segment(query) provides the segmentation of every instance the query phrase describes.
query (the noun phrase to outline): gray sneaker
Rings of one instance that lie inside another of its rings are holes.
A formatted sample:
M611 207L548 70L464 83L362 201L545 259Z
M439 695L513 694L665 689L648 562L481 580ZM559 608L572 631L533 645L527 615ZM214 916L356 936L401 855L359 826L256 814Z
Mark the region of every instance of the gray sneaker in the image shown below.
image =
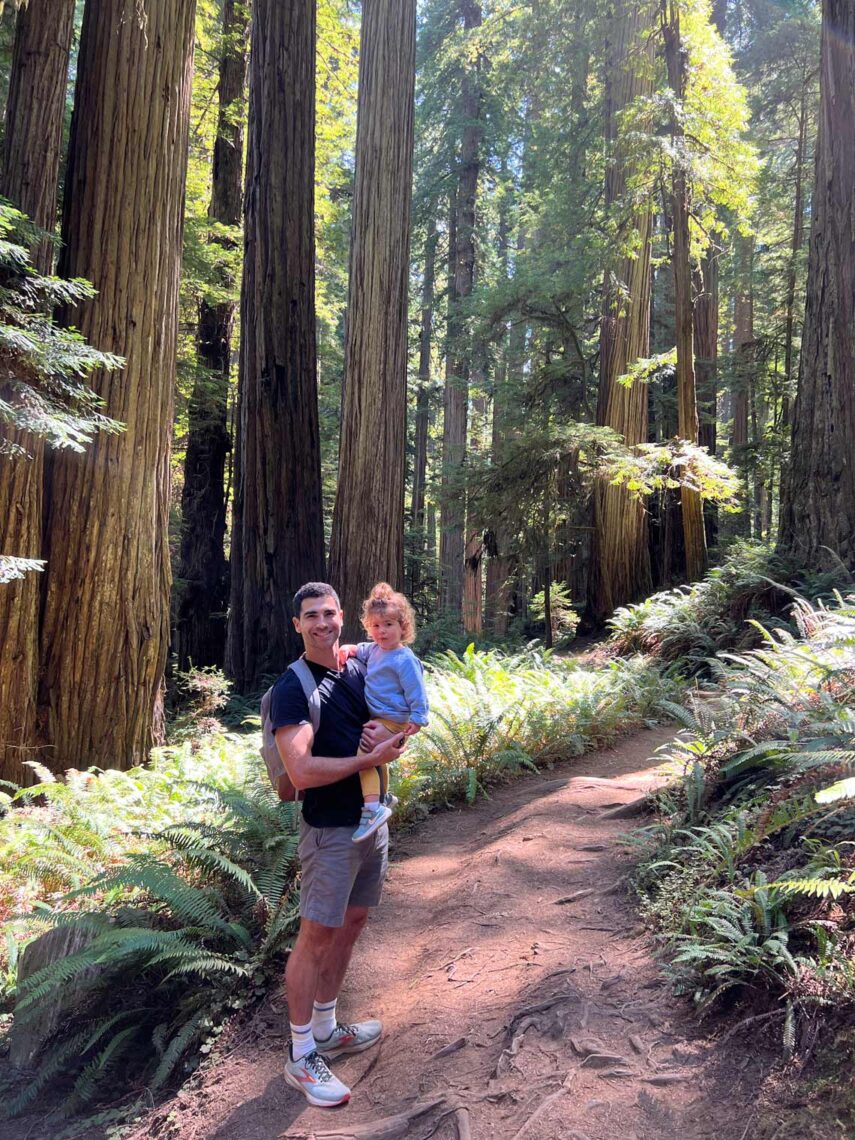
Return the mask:
M316 1050L297 1061L290 1059L285 1064L284 1075L286 1082L303 1093L310 1104L320 1107L333 1107L347 1102L350 1098L350 1089L332 1073L323 1057Z
M384 804L379 803L373 808L365 805L362 810L359 824L352 836L353 843L361 843L375 833L391 816L391 809Z
M397 796L390 792L387 792L383 800L383 801L388 808L393 812L399 801Z
M382 1022L373 1019L351 1024L338 1023L330 1037L325 1040L316 1040L317 1051L325 1058L330 1059L343 1055L359 1053L371 1047L379 1041L382 1031Z

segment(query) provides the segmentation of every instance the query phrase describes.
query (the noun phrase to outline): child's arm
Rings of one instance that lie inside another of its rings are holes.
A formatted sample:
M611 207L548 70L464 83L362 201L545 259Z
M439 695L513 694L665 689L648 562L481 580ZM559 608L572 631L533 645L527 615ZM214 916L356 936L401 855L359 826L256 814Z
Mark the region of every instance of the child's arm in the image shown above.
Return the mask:
M346 661L352 657L357 657L366 665L369 650L373 644L371 641L357 644L348 644L340 645L338 653L338 660L339 668L343 667Z
M410 715L410 727L408 731L409 735L428 724L429 707L422 665L412 652L408 653L400 665L399 674L403 693L409 707Z

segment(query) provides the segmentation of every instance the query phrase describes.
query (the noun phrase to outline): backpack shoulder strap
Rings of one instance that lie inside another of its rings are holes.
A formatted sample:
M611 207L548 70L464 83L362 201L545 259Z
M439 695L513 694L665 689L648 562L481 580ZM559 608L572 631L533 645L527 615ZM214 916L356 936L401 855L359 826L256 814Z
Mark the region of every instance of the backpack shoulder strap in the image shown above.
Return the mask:
M295 673L299 680L308 704L310 719L315 734L319 731L321 706L318 684L310 668L302 656L288 666Z

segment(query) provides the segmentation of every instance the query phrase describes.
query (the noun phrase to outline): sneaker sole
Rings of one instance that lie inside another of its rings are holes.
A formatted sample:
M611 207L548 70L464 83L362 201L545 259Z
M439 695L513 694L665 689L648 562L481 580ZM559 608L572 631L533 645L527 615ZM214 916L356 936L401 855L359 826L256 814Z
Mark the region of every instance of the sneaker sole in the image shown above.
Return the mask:
M389 818L391 818L391 812L387 815L368 831L363 834L358 836L355 833L352 837L352 842L357 844L363 842L379 831L382 826L388 822Z
M307 1086L297 1078L285 1070L284 1077L287 1084L301 1092L307 1101L312 1105L318 1107L336 1107L349 1101L351 1094L349 1090L343 1097L338 1100L329 1100L321 1099L312 1095Z
M325 1060L334 1059L341 1056L358 1054L370 1048L379 1043L380 1037L354 1046L346 1046L342 1048L336 1048L329 1051L324 1051L322 1047L316 1043L317 1051Z

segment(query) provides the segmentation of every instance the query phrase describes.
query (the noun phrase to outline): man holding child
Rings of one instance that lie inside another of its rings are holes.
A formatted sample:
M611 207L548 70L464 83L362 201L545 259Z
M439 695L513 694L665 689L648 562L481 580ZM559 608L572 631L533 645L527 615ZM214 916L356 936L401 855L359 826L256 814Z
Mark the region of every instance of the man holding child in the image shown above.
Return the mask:
M388 764L403 752L404 737L371 720L364 693L364 665L354 656L340 664L339 643L343 620L339 598L331 585L312 582L301 587L294 599L294 626L303 639L305 659L319 688L320 718L317 734L312 727L308 701L297 674L287 670L272 689L270 712L277 747L293 786L305 792L299 849L301 868L300 930L285 971L292 1040L285 1070L286 1080L305 1095L310 1104L326 1107L347 1102L351 1090L330 1071L327 1060L366 1049L378 1042L383 1026L375 1020L343 1025L336 1017L336 1001L356 942L372 909L379 903L387 867L388 829L385 823L363 842L352 842L364 806L359 771ZM360 752L360 739L370 751Z

